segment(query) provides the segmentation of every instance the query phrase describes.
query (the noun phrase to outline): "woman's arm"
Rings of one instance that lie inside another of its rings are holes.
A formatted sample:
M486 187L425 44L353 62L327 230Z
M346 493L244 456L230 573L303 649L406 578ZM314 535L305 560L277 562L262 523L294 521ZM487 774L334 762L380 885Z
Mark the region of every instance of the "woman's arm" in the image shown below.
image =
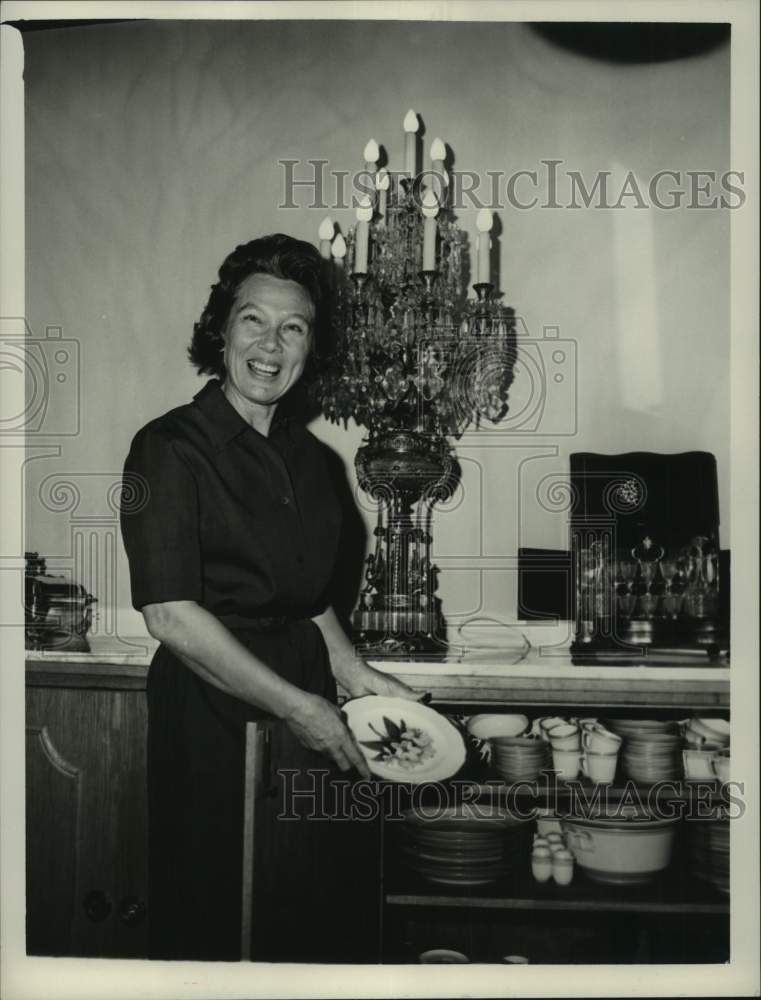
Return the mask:
M355 767L365 777L369 777L369 771L362 753L336 707L320 696L305 692L283 679L249 651L216 617L193 601L172 601L146 605L141 608L149 633L165 645L202 679L226 693L265 710L285 722L304 746L328 754L343 771Z
M350 696L355 697L371 694L405 698L409 700L416 700L421 696L403 683L392 676L376 670L359 657L339 621L331 606L325 612L313 619L322 632L329 654L332 672L338 682Z

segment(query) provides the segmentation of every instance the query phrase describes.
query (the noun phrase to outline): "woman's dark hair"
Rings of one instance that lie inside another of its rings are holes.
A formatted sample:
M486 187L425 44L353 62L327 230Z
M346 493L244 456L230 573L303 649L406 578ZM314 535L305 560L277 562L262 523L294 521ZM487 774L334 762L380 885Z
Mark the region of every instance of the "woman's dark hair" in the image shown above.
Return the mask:
M209 298L200 318L194 325L192 340L188 349L189 359L199 373L224 378L225 370L221 351L223 344L222 332L227 321L236 295L243 282L253 274L262 273L298 283L309 293L315 308L314 331L319 329L323 297L323 262L316 248L308 243L283 234L273 234L239 245L223 262L218 273L219 281L212 286Z

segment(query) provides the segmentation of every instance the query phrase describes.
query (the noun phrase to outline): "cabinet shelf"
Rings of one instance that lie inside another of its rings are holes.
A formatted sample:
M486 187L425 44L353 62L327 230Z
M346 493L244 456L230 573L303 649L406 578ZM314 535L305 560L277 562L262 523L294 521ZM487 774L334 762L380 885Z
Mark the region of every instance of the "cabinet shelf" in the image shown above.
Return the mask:
M726 789L718 779L691 780L682 777L671 780L667 783L644 784L619 776L611 785L596 785L586 777L581 776L573 782L554 780L553 772L545 772L536 779L538 788L535 793L530 783L509 784L495 774L475 778L468 785L469 802L474 798L503 798L510 794L519 798L554 799L564 800L583 796L591 803L599 790L600 800L617 801L626 795L635 796L645 803L656 790L659 802L688 802L698 799L718 805L728 804Z
M696 904L681 902L663 903L632 901L617 899L603 900L584 900L576 898L554 899L470 896L425 895L388 893L385 898L387 905L466 909L483 909L549 911L580 911L660 914L717 915L729 915L729 901Z
M574 881L570 886L561 887L553 882L537 883L529 876L522 877L509 887L503 882L485 886L438 887L411 873L405 880L409 891L387 891L384 898L388 906L470 909L557 911L627 913L643 913L655 915L725 916L729 914L729 899L710 887L698 885L677 889L673 877L640 886L611 886L594 883L577 869Z

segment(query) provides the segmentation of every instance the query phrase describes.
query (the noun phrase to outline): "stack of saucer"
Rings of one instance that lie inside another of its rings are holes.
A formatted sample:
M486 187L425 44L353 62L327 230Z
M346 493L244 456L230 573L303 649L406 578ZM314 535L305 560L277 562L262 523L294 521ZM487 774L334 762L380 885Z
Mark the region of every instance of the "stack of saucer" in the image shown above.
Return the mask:
M505 811L485 806L440 808L428 814L421 809L410 809L404 815L404 835L402 850L409 867L427 880L440 884L471 886L489 883L509 875L527 852L527 822L517 820Z
M625 739L631 736L639 736L645 734L674 734L679 732L679 723L669 720L627 719L614 718L605 720L605 727L621 735Z
M729 820L725 818L716 818L692 824L692 839L690 851L690 858L692 869L696 877L713 884L715 888L725 894L729 894Z
M645 784L651 784L658 781L675 779L681 775L681 761L682 739L675 723L658 720L610 720L609 728L623 737L622 760L624 773L635 781Z
M551 747L545 740L531 735L512 737L495 737L490 740L492 750L491 763L501 778L509 782L536 779L541 771L551 766Z

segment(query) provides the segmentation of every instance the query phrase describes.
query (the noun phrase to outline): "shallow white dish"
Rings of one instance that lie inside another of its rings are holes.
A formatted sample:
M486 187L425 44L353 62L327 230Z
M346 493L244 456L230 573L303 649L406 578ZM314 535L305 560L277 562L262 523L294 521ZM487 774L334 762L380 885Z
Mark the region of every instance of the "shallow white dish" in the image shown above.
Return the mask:
M516 737L528 730L529 720L525 715L517 714L505 714L491 713L472 716L467 722L467 730L473 736L480 739L487 739L495 737Z
M384 696L369 695L344 703L343 708L347 722L365 757L372 773L383 779L413 784L445 780L455 774L465 762L466 750L461 734L451 722L434 710L417 702ZM386 718L396 726L419 729L431 739L433 755L404 770L397 764L374 759L379 751L363 744L377 742L387 731Z
M689 720L687 730L699 736L708 741L713 741L722 745L728 744L730 740L730 725L728 721L720 718L701 718L694 717Z

